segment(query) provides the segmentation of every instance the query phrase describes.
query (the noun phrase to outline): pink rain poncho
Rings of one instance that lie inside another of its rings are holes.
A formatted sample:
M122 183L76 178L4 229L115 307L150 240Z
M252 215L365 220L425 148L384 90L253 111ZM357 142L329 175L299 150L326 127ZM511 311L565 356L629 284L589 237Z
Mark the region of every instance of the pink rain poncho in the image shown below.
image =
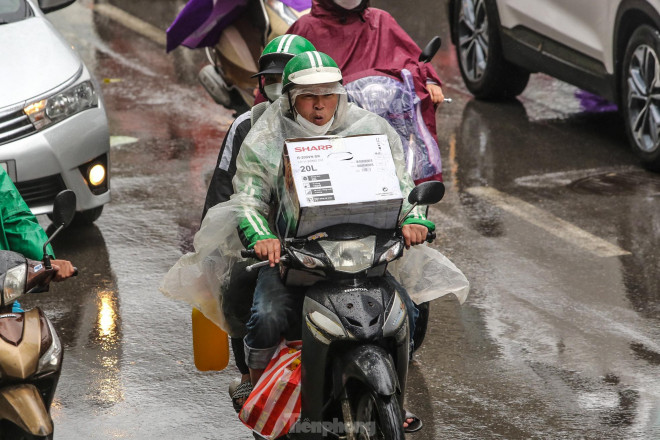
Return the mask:
M366 76L379 75L388 76L402 81L401 70L406 69L412 73L416 92L421 101L422 116L425 124L435 138L436 131L435 107L426 89L427 80L441 85L441 80L430 64L418 62L421 50L388 12L374 8L367 8L358 12L341 10L332 0L313 0L311 13L300 18L290 27L287 33L300 35L311 41L318 51L326 53L336 61L343 74L345 84Z

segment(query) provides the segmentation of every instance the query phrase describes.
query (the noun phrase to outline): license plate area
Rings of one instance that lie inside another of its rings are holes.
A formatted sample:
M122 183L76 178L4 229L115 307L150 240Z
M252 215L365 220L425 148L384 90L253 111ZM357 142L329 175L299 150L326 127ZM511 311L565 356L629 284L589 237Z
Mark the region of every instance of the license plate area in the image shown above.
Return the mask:
M16 181L16 170L15 161L11 160L7 161L4 161L0 160L0 166L9 176L11 180L15 183Z

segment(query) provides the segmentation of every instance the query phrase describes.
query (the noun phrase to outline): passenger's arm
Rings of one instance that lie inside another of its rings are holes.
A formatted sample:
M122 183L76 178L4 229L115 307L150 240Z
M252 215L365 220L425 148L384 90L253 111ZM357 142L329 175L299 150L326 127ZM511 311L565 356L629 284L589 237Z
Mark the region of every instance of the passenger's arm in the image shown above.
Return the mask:
M263 145L252 145L244 142L238 155L236 163L236 174L233 180L234 191L240 199L241 209L238 215L238 225L239 235L244 245L249 249L253 248L258 241L277 238L270 229L266 217L267 207L271 197L271 191L270 176L277 175L277 170L270 168L275 168L280 164L265 163L265 158L263 152L267 147Z

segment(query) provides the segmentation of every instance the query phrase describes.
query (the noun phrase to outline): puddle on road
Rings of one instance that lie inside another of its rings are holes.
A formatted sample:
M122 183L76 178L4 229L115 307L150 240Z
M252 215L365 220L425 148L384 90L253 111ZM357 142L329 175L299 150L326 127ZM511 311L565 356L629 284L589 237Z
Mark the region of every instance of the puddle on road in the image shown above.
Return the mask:
M616 195L631 195L635 194L639 195L656 197L660 196L660 176L641 171L626 171L622 172L611 172L592 175L575 180L566 186L577 193L611 196Z

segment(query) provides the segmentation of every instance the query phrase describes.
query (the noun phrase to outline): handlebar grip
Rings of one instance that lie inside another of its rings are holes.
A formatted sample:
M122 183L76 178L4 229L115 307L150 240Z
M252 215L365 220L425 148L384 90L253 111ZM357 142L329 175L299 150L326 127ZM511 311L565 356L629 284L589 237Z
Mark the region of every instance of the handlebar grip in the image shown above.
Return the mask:
M257 258L256 253L254 249L243 249L245 250L241 250L241 256L245 258Z
M426 240L428 243L432 243L436 238L436 233L434 232L428 232L427 235Z
M74 269L74 271L72 275L72 276L76 277L74 276L78 276L79 272L77 268L77 267L72 268Z

